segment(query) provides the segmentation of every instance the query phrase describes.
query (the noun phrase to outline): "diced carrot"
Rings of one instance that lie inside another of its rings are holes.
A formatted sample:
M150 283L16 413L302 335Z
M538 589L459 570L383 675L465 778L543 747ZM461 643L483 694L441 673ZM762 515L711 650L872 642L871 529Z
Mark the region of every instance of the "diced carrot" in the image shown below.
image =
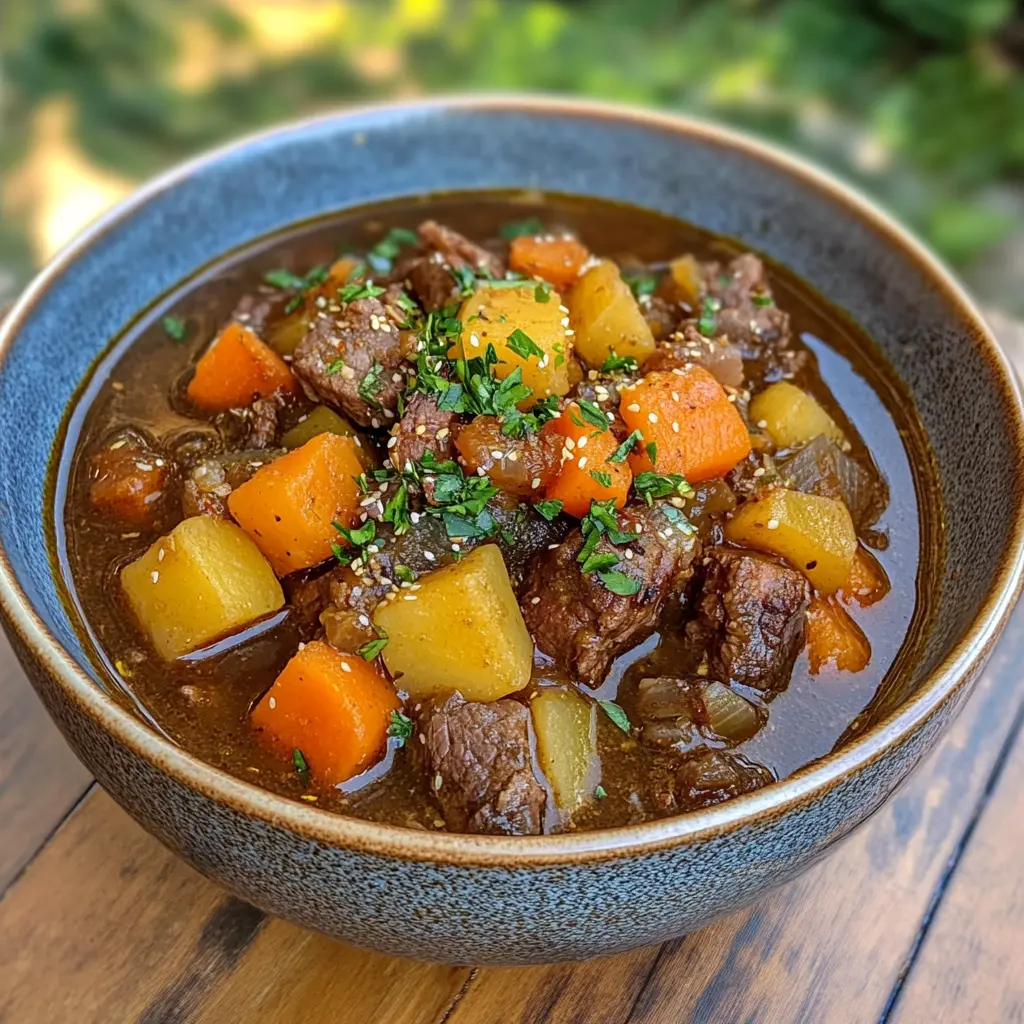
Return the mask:
M871 657L870 643L861 629L833 597L824 598L816 595L812 598L807 614L807 644L810 672L816 676L826 665L832 664L839 671L857 672L866 667Z
M198 407L208 411L218 411L250 405L255 399L268 397L276 393L295 391L296 383L290 369L280 356L258 338L251 330L235 321L225 327L197 363L195 373L187 389L188 398Z
M161 510L161 500L165 491L169 470L164 460L145 449L122 442L119 447L102 449L90 459L90 478L89 499L93 508L127 525L145 527L153 525Z
M890 592L890 583L884 570L876 558L865 549L858 545L847 582L840 588L839 595L842 601L848 604L852 602L861 607L869 607L885 597Z
M583 244L571 236L558 237L550 236L519 236L510 243L509 265L513 270L531 277L540 277L559 289L567 288L576 281L580 270L590 257L589 251Z
M332 555L332 544L342 541L332 522L351 528L358 516L360 495L355 478L363 471L353 439L329 432L316 436L297 449L266 464L228 496L228 508L234 518L251 537L279 576L318 564Z
M565 512L580 518L586 515L590 508L591 500L603 501L613 499L617 508L624 507L632 480L632 473L626 461L609 463L608 459L619 446L619 441L610 429L601 430L594 424L587 421L576 403L570 403L560 416L545 425L544 429L563 437L562 463L557 475L546 488L545 497L561 501Z
M620 413L630 431L641 431L640 449L629 458L634 474L650 471L666 474L682 474L691 484L723 476L750 453L751 443L747 428L719 382L705 368L695 366L685 369L649 373L634 386L620 391Z
M342 654L323 641L313 641L298 650L251 713L251 722L272 744L291 755L299 750L313 780L325 786L334 786L370 767L385 749L391 713L401 707L393 686L373 665L357 655Z

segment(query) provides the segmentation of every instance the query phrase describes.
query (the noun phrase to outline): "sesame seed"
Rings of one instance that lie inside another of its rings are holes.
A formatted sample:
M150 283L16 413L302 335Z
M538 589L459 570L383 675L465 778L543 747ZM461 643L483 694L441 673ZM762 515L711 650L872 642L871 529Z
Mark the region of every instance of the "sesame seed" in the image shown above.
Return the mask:
M583 469L587 463L587 456L581 456L578 460L577 464L580 469Z
M121 448L126 444L126 440L122 439L117 441L110 445L110 450L117 450Z
M569 309L564 305L559 305L559 311L565 314L569 314Z
M566 438L565 443L565 447L572 451L576 447L576 443L570 438Z
M442 776L438 772L435 776L433 780L433 786L435 791L440 790L443 784L443 780Z
M624 552L626 559L632 561L634 557L634 555L631 549L626 548Z
M399 439L397 435L394 435L389 438L387 442L387 448L390 449L394 448L398 443Z
M568 316L564 316L560 322L562 327L568 328L570 322Z
M130 532L128 533L123 533L120 535L121 539L135 539L140 536L140 532Z
M402 383L403 378L402 378L401 374L396 372L392 375L392 379L394 383L398 384Z
M574 337L575 335L575 331L571 329L566 329L564 333L566 337Z
M364 626L368 626L370 621L368 617L364 614L360 614L358 617L358 622Z
M421 514L417 512L411 512L410 515L411 522L415 525L420 521Z
M765 429L768 425L766 420L763 419L758 421L756 425L760 429Z
M636 523L634 526L634 532L637 534L641 534L643 531L643 527L641 523Z
M480 342L478 337L474 332L470 337L470 343L472 347L479 347Z
M351 672L351 668L350 664L346 661L342 659L341 664L342 670L346 672Z
M415 429L415 434L419 436L423 435L426 431L426 427L425 424L418 424Z
M556 543L552 543L547 546L548 551L549 550L553 550L557 549L560 545Z
M673 391L671 394L674 401L679 402L680 400L679 394L677 392Z
M541 598L539 596L535 596L531 598L531 603L532 605L536 605L540 603Z
M640 412L640 407L638 403L632 403L627 406L627 410L633 412Z
M454 542L450 545L452 550L457 552L461 550L461 547L459 543Z
M774 518L767 521L767 525L768 530L777 530L779 527L779 520Z
M531 480L531 489L536 489L540 487L542 480L538 477L536 477Z
M764 475L766 471L764 467L759 467L753 471L753 477L760 477Z
M450 428L444 427L446 428L442 428L436 432L435 437L438 440L443 440L450 435Z
M499 450L491 450L491 457L497 460L504 458L504 453Z
M165 549L161 547L158 551L158 555L157 556L158 562L162 562L164 559L166 554Z
M276 699L274 696L270 696L268 703L271 710L276 709Z
M658 418L656 414L652 412L648 414L648 419L652 424L656 424L658 422Z
M510 451L507 455L508 461L513 462L518 461L519 456L517 451Z
M481 477L486 476L486 470L482 466L477 468L477 475Z
M404 596L404 600L409 601L414 601L418 599L416 595L412 594L407 594Z
M430 562L435 562L435 556L433 552L424 549L423 554L425 559Z
M342 367L340 372L342 377L346 379L353 379L355 376L355 372L353 368L346 365Z
M588 436L584 436L579 439L576 446L578 450L582 448L585 447L588 442Z
M155 584L159 581L159 572L155 570L150 573L151 583Z
M674 433L679 433L680 429L679 423L676 421L672 421L672 429Z

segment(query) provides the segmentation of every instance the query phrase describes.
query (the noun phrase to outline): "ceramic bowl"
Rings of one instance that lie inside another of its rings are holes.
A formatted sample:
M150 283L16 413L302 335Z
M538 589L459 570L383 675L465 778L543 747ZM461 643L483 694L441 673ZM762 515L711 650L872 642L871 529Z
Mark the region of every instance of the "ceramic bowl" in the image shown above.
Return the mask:
M759 142L707 124L637 111L551 100L497 97L441 100L342 112L274 130L201 157L151 183L72 243L34 281L5 321L0 339L0 596L6 630L36 690L78 756L131 816L205 875L272 914L365 946L403 955L454 962L537 962L601 955L681 935L735 910L802 870L875 811L934 744L967 698L1019 591L1022 566L1022 425L1020 395L997 344L969 300L932 255L873 205L826 174ZM947 543L938 572L922 582L934 595L935 618L916 655L856 739L780 783L699 813L619 829L543 837L508 838L425 833L350 819L281 798L213 769L165 740L105 692L65 611L47 552L47 523L53 516L46 471L63 414L95 358L131 319L215 256L285 226L354 204L432 191L525 186L635 202L687 220L773 256L854 317L877 342L916 403L935 454L933 481L944 503Z

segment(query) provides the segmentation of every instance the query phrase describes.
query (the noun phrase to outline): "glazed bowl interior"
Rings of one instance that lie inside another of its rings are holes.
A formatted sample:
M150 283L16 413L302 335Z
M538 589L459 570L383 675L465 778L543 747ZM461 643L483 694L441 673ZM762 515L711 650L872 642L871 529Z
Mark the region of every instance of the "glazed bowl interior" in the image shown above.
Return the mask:
M276 230L353 205L410 195L454 190L528 188L600 197L646 206L731 238L784 264L852 317L871 335L912 397L934 452L935 466L926 468L944 510L946 541L933 576L921 582L931 594L934 616L912 660L905 664L846 756L867 757L926 713L925 703L940 699L973 654L988 643L1010 606L1019 583L1022 479L1019 403L1007 366L969 303L927 254L870 206L805 165L716 128L631 112L519 99L445 101L343 113L268 133L178 169L139 194L66 250L25 295L4 326L0 387L0 544L7 558L0 594L18 630L55 640L52 660L64 686L94 684L91 697L124 730L127 717L98 692L103 685L61 600L48 552L46 523L53 517L46 472L64 413L100 351L140 313L165 302L178 284L219 255ZM828 774L830 758L810 770Z

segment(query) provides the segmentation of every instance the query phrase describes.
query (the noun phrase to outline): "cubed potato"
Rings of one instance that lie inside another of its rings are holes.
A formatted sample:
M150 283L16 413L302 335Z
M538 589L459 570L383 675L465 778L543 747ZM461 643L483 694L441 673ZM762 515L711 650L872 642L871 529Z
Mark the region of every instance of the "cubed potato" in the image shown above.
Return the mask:
M282 441L283 446L290 450L301 448L306 442L323 433L329 433L351 438L356 446L356 455L365 470L376 467L377 461L368 442L350 422L325 405L318 405L300 422L284 434Z
M161 656L169 661L225 635L230 635L255 620L279 610L284 604L284 595L271 567L247 534L235 524L210 516L197 516L183 521L121 572L121 584L134 613Z
M641 363L655 351L655 339L628 285L623 281L618 267L612 261L603 261L585 272L573 288L568 300L576 350L591 367L600 367L613 352L619 356L629 356Z
M845 435L832 418L813 396L786 380L771 385L752 399L749 409L749 416L752 423L763 427L779 448L790 448L805 444L822 435L826 436L842 448L846 443Z
M686 254L670 261L669 272L678 298L686 302L691 308L696 310L700 302L703 285L701 269L699 263L693 255Z
M534 646L522 617L498 546L488 544L474 550L461 561L419 577L417 591L404 590L375 611L374 622L390 638L382 656L399 689L407 691L413 701L458 690L468 701L493 701L522 688L530 679Z
M533 395L519 405L527 409L538 400L551 395L565 395L569 389L568 365L572 352L572 339L562 324L561 299L556 291L538 293L535 282L521 288L511 288L480 286L463 302L459 315L463 327L460 339L449 350L449 358L482 357L488 344L493 345L501 362L495 367L496 377L503 379L520 367L523 383L532 389ZM542 350L541 356L532 351L523 356L510 347L509 339L517 329ZM544 294L546 301L538 301L538 294Z
M802 571L820 593L831 594L841 587L849 577L857 547L857 538L850 514L842 502L834 499L778 488L768 492L763 498L740 506L725 526L725 538L733 543L780 556Z
M600 764L597 752L595 703L586 699L572 687L543 687L538 696L530 701L539 764L551 787L557 809L568 817L592 795L600 777Z

